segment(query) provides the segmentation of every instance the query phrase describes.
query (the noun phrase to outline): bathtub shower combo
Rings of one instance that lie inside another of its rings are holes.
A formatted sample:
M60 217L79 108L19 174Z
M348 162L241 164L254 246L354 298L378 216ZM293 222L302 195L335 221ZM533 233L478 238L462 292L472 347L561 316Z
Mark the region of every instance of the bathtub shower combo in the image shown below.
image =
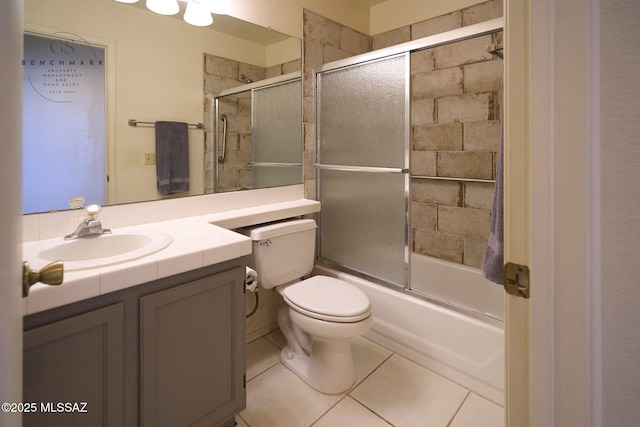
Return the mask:
M471 238L445 239L451 235L438 229L446 213L461 215L464 208L490 205L496 159L486 147L478 148L481 130L501 128L498 113L480 119L474 107L483 101L496 112L500 103L495 81L487 83L482 80L483 73L465 66L470 63L453 45L460 43L480 49L482 67L499 67L501 81L501 63L481 45L487 40L500 42L503 20L496 19L328 64L315 71L316 93L316 170L317 196L323 207L319 215L318 273L344 279L364 291L371 302L375 322L368 335L375 341L499 404L504 404L504 373L503 294L502 287L485 280L479 269L462 264L476 264L483 237L464 230ZM456 157L466 159L488 157L489 169L471 166L456 176L450 166ZM459 65L445 70L439 68L433 54L449 48L449 56L458 56ZM413 79L417 69L425 66L425 58L435 89ZM415 206L414 190L426 182L435 192L426 196L420 192L420 207ZM424 236L433 243L435 256L424 255ZM448 121L447 126L415 126L419 113L428 125ZM444 130L465 145L456 145L435 130ZM438 207L442 198L458 197L452 206ZM483 187L460 201L460 193ZM450 255L452 247L460 247L461 258ZM428 133L418 144L412 133ZM475 209L469 222L484 212ZM481 194L485 197L473 199L472 194ZM420 92L419 100L411 93ZM454 262L440 259L454 257Z

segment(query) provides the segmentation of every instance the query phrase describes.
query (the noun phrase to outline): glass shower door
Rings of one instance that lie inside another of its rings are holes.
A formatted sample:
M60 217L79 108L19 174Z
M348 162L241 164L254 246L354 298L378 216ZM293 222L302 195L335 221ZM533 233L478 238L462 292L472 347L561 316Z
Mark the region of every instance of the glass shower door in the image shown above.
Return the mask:
M318 198L322 204L319 239L319 259L403 287L407 287L409 255L408 241L409 153L409 59L407 53L390 57L317 73L317 144Z
M253 90L252 129L253 160L251 164L253 168L253 182L254 188L261 188L293 184L302 182L301 170L302 166L302 112L301 79L291 81Z

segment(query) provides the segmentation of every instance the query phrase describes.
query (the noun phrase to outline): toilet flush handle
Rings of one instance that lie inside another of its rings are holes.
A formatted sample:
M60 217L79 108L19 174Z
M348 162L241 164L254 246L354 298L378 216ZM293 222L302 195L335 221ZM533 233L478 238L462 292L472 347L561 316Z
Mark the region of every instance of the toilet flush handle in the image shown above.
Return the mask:
M260 241L259 244L261 246L270 246L272 245L272 241L270 240L263 240L265 241Z

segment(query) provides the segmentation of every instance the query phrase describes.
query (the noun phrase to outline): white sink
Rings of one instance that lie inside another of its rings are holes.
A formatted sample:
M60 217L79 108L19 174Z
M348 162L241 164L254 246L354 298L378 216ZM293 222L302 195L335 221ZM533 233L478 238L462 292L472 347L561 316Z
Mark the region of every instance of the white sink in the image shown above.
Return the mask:
M124 231L114 230L112 234L107 234L99 236L66 241L61 238L43 242L25 250L24 258L35 266L44 265L57 260L63 261L65 272L101 267L134 260L157 252L165 248L172 243L173 238L168 234L153 230L130 230Z

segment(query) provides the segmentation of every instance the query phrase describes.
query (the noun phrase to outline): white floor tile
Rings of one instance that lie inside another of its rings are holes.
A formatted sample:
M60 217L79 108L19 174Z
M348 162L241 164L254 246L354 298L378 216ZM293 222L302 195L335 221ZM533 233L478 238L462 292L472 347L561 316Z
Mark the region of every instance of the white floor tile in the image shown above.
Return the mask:
M315 391L294 374L282 365L279 364L258 376L248 383L247 390L247 408L239 414L250 427L300 427L309 426L318 419L329 409L341 399L344 395L326 395Z
M286 340L280 329L276 329L276 330L268 334L264 337L266 339L280 349L284 348L286 345Z
M391 351L367 339L360 337L355 337L350 340L353 359L356 371L356 380L355 385L357 385L361 382L388 358L392 355Z
M449 427L503 427L505 424L504 408L475 394L471 393L465 401L462 407Z
M263 338L260 338L251 342L247 346L247 364L246 368L247 380L248 381L270 368L279 363L279 356L280 350L270 342Z
M504 409L498 405L472 393L450 381L362 337L351 339L352 351L357 375L356 386L346 395L326 395L315 391L279 362L279 351L286 344L283 335L278 330L248 344L247 350L247 408L237 417L238 427L382 427L394 426L445 427L504 427Z
M391 425L351 398L347 396L334 407L316 423L312 427L388 427Z
M353 398L395 426L399 427L410 426L428 427L426 426L446 427L460 407L469 391L460 386L423 368L412 362L397 355L393 355L386 362L350 393Z

